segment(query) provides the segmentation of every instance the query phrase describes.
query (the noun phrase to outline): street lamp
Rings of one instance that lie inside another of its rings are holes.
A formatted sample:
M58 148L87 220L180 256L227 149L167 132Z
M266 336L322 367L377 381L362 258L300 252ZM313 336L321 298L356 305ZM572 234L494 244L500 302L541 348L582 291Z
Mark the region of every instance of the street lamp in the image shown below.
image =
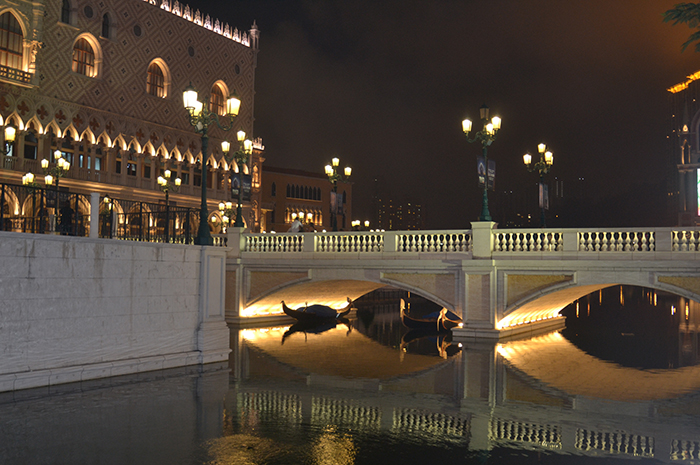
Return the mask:
M16 128L10 124L5 127L4 133L5 145L4 149L0 149L0 153L2 153L2 155L6 155L10 152L11 148L11 144L15 141L16 137Z
M59 184L61 178L65 176L66 172L70 169L70 163L66 159L62 157L61 151L57 149L54 152L55 166L50 166L48 159L42 159L41 166L45 175L45 183L48 188L54 185L54 179L55 181L55 199L54 208L55 212L54 217L57 221L59 219L60 211ZM51 230L55 232L55 224L51 225ZM48 208L48 200L46 205Z
M103 232L104 235L104 231L107 227L108 222L109 224L109 238L112 239L113 219L113 204L114 204L113 200L109 195L105 195L103 199L104 205L105 203L106 211L104 215Z
M226 113L228 117L228 123L223 125L220 123L218 113L209 111L208 98L202 103L197 98L197 92L191 84L183 91L183 103L184 107L188 112L190 124L195 128L196 132L201 134L202 154L202 173L201 196L200 217L198 234L194 241L198 245L213 245L213 239L207 222L208 214L206 188L207 190L207 165L206 161L208 140L208 130L209 126L215 123L222 131L227 131L231 129L234 117L238 115L241 103L239 99L234 96L227 99L226 104Z
M545 206L545 192L543 180L544 175L549 172L553 163L553 155L551 151L547 150L546 144L542 143L538 145L538 151L540 155L539 161L532 165L532 156L528 153L522 156L524 163L530 172L537 170L539 173L539 190L540 196L539 201L541 212L541 227L546 227Z
M220 212L222 216L222 223L225 227L230 225L231 218L233 215L233 206L232 202L228 201L229 202L220 202L218 206ZM224 228L224 234L226 231Z
M225 158L228 162L235 160L238 167L240 184L238 189L236 219L233 227L244 227L242 212L243 168L248 162L248 160L253 150L252 140L246 139L246 133L242 130L237 132L237 139L239 143L239 150L229 157L230 143L227 141L222 142L222 148Z
M161 191L165 193L166 214L164 232L166 242L170 242L169 231L169 191L173 190L177 192L181 184L181 180L179 177L175 178L174 182L170 182L171 175L171 171L167 169L163 172L163 176L158 176L157 181L158 185Z
M27 172L22 178L22 184L27 187L32 196L32 233L36 233L35 222L36 209L35 200L35 193L39 186L35 181L35 176L32 172Z
M338 208L337 187L338 181L344 182L348 182L350 176L353 168L347 167L344 168L344 173L340 173L338 170L339 162L339 158L333 158L331 164L325 166L325 173L328 177L332 185L331 214L331 223L332 231L338 231L337 224L337 212ZM335 203L334 205L333 199L335 199Z
M477 142L481 142L482 146L482 152L484 160L484 168L485 170L484 177L482 203L482 211L478 221L492 221L488 206L488 198L487 194L488 188L488 158L487 149L494 141L501 126L501 118L495 116L489 122L489 107L484 104L480 109L480 117L484 125L483 129L475 134L473 139L469 139L469 134L472 129L472 121L468 119L463 120L462 125L465 134L469 143Z

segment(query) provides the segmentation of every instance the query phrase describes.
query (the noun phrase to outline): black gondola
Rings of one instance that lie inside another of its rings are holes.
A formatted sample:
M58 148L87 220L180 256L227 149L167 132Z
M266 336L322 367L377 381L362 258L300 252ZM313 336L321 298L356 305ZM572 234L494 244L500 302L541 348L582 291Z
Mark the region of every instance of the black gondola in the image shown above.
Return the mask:
M336 320L348 314L352 307L352 300L348 298L348 305L342 309L338 310L332 308L324 305L314 305L301 307L297 309L292 309L286 306L285 302L282 301L283 312L288 315L300 321L327 320Z
M440 331L447 331L459 325L463 321L460 317L445 308L437 312L431 313L420 318L409 317L406 313L406 304L404 299L401 299L400 314L402 323L407 327L413 329L430 329Z

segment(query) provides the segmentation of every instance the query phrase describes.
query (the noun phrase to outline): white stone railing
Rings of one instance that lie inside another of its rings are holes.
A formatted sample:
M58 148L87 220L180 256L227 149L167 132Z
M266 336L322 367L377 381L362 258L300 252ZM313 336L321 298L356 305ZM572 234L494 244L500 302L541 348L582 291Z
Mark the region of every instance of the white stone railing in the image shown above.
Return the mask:
M544 230L493 230L493 252L504 252L555 251L559 251L563 250L564 236L562 232L552 232Z
M327 254L377 254L408 257L418 254L464 254L465 258L488 258L496 256L529 256L535 254L588 257L593 254L624 253L653 257L660 252L700 252L700 228L668 228L512 229L492 229L486 224L474 230L341 232L260 234L247 233L241 234L239 251L259 253L307 253L322 257ZM228 245L233 244L229 237Z
M302 252L304 244L304 234L298 233L286 234L245 234L245 247L243 250L247 252L268 253L272 252L276 253L283 252Z
M397 237L396 252L460 252L467 253L471 251L472 241L471 231L449 231L417 231L397 232L396 237Z
M678 251L682 252L691 251L691 252L700 251L700 230L696 229L675 229L671 231L672 237L672 251Z
M656 245L655 230L622 230L582 231L578 232L579 244L578 248L580 252L626 252L633 251L652 252L656 250Z

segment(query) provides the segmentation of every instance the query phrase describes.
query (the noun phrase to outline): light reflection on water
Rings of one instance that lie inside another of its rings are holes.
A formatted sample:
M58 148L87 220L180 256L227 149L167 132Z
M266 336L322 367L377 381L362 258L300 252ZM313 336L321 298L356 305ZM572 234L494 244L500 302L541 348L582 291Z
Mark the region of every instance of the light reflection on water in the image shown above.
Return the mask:
M422 334L410 336L398 321L398 302L384 301L359 310L347 324L339 324L322 332L300 331L289 333L292 325L231 331L232 352L228 366L208 366L204 373L194 369L169 371L61 387L57 392L28 391L0 396L0 463L343 464L461 463L465 464L608 463L607 459L632 460L638 463L700 464L700 365L657 369L640 369L637 363L621 364L599 347L597 358L557 333L497 345L464 340L461 348L448 335Z

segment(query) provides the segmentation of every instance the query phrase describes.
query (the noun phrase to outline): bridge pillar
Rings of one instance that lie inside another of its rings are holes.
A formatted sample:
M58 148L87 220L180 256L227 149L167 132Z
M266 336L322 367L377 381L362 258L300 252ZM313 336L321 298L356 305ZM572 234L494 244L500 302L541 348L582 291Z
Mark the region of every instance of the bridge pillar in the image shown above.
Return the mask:
M244 284L243 267L241 260L241 252L245 250L245 238L243 234L246 228L240 227L230 227L227 232L227 244L228 248L225 273L225 318L228 323L235 322L240 318L240 310L245 307L245 293L243 288Z
M470 429L471 433L470 446L471 450L491 450L490 434L491 410L495 405L497 371L495 343L467 343L462 346L463 378L463 388L461 404L462 409L474 413L471 419Z

